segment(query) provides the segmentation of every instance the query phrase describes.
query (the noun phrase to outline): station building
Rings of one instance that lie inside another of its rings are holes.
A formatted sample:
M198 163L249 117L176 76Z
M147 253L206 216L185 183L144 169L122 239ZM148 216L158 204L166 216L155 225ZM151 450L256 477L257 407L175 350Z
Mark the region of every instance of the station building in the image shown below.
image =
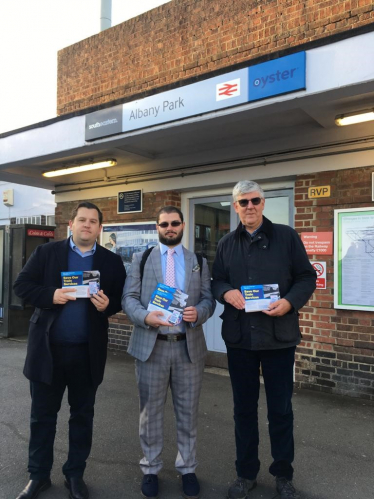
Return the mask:
M102 244L115 246L126 266L133 251L141 251L158 239L154 231L155 213L164 205L173 204L181 208L186 218L185 245L193 251L204 253L211 266L219 239L239 223L232 205L231 191L236 182L243 179L259 181L266 193L265 215L273 221L292 225L301 235L319 275L319 287L301 313L303 340L297 351L295 378L297 386L374 400L374 121L366 121L343 127L341 119L359 115L369 120L374 107L374 8L371 0L324 1L268 0L262 1L174 0L58 52L57 118L0 135L0 179L51 189L56 194L56 237L65 238L71 209L79 200L91 200L103 210L105 223ZM205 326L210 365L225 367L225 347L220 334L221 304ZM126 350L132 327L123 314L117 314L111 321L110 347ZM99 162L98 169L47 178L42 173Z

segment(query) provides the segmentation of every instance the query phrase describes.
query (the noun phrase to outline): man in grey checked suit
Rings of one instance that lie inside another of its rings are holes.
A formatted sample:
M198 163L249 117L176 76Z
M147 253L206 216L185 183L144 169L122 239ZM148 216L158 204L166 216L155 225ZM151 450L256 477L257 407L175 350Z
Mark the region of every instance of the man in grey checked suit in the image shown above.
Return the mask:
M156 225L159 237L159 243L148 256L144 267L142 280L140 268L143 253L135 253L127 278L122 301L123 309L134 324L134 330L131 337L128 352L136 358L136 374L140 399L140 440L144 455L139 464L144 474L141 490L144 497L155 499L158 495L158 474L163 465L161 454L163 446L163 415L167 392L170 384L176 417L178 453L175 464L177 471L181 473L183 494L185 498L192 499L199 497L200 487L194 471L197 465L196 454L196 444L198 405L203 375L205 358L207 350L202 325L214 313L215 303L210 290L211 280L206 260L204 258L201 271L195 254L184 248L181 243L184 228L183 215L177 207L166 206L158 213ZM176 287L188 294L187 305L183 313L183 322L174 326L163 320L162 312L146 310L151 296L158 283L165 283L166 272L170 276L167 249L175 249L172 263Z

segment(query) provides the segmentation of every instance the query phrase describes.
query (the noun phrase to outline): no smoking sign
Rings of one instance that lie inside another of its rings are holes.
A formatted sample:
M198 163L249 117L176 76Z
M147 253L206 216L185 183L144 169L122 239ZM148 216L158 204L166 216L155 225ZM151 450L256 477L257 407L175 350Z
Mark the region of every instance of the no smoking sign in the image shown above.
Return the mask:
M317 274L317 280L316 285L317 289L326 289L326 262L312 261L311 263L313 267Z

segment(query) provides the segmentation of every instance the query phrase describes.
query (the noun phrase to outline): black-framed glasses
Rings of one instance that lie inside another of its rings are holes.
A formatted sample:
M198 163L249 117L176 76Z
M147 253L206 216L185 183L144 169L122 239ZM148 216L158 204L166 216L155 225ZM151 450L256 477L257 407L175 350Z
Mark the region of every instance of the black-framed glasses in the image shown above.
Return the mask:
M162 222L158 224L157 225L162 228L167 228L169 225L173 227L178 227L183 223L180 221L173 221L169 223L167 222Z
M250 201L255 207L261 203L262 198L260 197L254 197L254 198L247 200L249 199L243 199L237 200L238 204L242 207L247 207Z

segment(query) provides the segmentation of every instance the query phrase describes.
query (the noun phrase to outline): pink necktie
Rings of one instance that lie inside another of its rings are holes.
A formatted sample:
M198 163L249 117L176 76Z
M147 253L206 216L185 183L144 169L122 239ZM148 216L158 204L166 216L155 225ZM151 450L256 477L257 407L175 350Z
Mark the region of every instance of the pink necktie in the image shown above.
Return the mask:
M168 249L167 252L166 271L165 280L165 284L171 287L175 287L175 267L173 254L175 253L175 249Z

